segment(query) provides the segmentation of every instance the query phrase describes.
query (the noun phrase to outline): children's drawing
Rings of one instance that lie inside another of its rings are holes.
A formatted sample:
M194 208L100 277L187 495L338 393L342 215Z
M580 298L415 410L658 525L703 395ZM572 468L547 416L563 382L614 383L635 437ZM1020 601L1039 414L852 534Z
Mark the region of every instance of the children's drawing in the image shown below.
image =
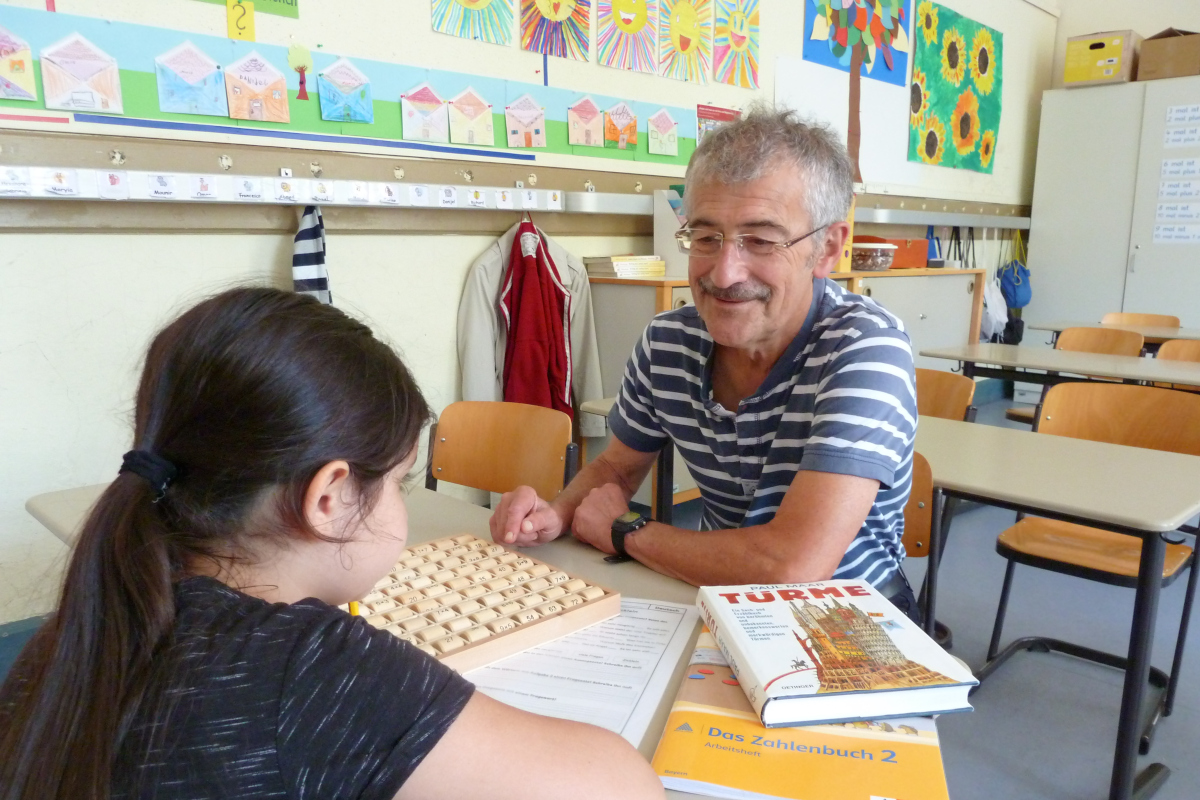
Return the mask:
M597 27L596 44L599 63L606 66L640 72L653 73L657 71L658 37L658 0L599 0L597 8Z
M236 119L273 122L290 122L290 116L285 76L254 50L246 56L230 65L226 70L225 76L230 117Z
M713 32L713 9L712 0L661 0L659 34L659 74L671 78L707 84L711 67Z
M307 74L313 71L314 67L310 50L305 46L298 44L292 44L288 50L288 66L299 74L299 87L296 100L301 101L306 101L310 99L307 89Z
M78 33L74 33L41 51L41 65L46 107L52 109L105 112L123 114L122 94L117 61Z
M491 105L472 88L469 87L449 102L449 120L450 142L460 144L494 146L494 129Z
M317 86L322 118L328 121L367 123L374 123L374 113L370 80L346 58L340 58L317 75Z
M637 118L630 107L624 102L619 102L605 112L605 133L604 146L608 148L627 149L635 149L637 144Z
M545 123L545 111L531 95L525 94L506 107L505 112L508 146L514 148L546 148Z
M590 97L584 97L568 108L567 116L568 124L568 144L573 145L604 147L604 114Z
M463 38L503 45L510 45L514 19L513 0L431 0L431 12L432 26L435 31Z
M678 156L678 125L667 110L662 108L648 119L648 152L657 155Z
M449 143L449 131L448 114L446 104L428 83L422 83L401 96L402 136L404 140L444 143Z
M714 78L716 82L747 88L758 88L759 10L759 0L716 0L714 47Z
M912 0L806 0L810 7L806 14L803 59L849 73L855 47L862 45L860 76L904 87L908 72L909 39L906 30L911 19Z
M191 42L185 42L155 59L159 106L162 112L228 117L229 113L224 74L219 64Z
M31 101L37 100L36 81L33 71L33 60L29 44L0 25L0 99Z
M523 50L578 60L589 60L589 48L591 0L521 0L521 46Z

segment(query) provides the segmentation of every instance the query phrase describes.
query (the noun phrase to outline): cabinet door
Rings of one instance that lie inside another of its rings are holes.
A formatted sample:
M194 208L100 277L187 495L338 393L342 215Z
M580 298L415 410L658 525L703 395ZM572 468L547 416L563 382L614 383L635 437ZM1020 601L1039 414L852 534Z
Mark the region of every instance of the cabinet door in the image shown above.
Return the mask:
M1029 259L1033 296L1022 317L1028 323L1064 320L1098 323L1104 313L1120 309L1123 295L1144 99L1147 83L1056 90L1043 93L1029 240ZM1026 339L1043 340L1027 331Z
M918 356L921 349L967 344L973 298L974 274L948 274L930 276L863 278L862 291L902 320L911 339L915 366L948 371L955 362Z
M1169 314L1180 316L1183 326L1200 326L1200 308L1196 307L1200 293L1200 76L1147 82L1135 198L1122 311Z

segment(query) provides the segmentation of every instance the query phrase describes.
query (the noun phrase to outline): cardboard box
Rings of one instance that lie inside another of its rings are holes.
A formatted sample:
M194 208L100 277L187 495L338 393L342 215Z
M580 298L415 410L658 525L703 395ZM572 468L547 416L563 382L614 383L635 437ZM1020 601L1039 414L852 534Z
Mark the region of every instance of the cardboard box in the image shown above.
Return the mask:
M1067 42L1064 76L1064 85L1069 88L1119 83L1132 81L1137 73L1139 60L1139 47L1142 43L1142 36L1131 30L1125 30L1090 34L1069 38Z
M1142 81L1195 75L1200 74L1200 36L1193 32L1170 28L1148 38L1143 42L1137 80Z
M857 235L853 239L854 243L883 243L895 245L897 247L891 269L922 269L928 267L928 240L924 238L914 239L893 239L867 235Z

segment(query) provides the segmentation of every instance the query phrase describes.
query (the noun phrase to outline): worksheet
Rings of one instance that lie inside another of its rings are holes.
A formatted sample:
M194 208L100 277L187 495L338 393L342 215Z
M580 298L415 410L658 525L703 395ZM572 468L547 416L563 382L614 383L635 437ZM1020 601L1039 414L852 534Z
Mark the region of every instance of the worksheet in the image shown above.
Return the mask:
M487 696L529 712L594 724L619 734L636 748L640 744L699 619L695 606L637 599L623 598L621 615L578 632L464 674Z

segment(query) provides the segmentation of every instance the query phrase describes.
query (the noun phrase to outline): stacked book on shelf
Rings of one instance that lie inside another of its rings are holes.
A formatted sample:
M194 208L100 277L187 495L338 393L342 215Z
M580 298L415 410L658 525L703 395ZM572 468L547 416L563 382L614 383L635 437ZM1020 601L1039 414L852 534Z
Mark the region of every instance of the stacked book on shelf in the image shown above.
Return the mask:
M636 278L660 278L665 276L665 261L656 255L621 255L617 256L593 257L583 258L588 275L595 277Z

